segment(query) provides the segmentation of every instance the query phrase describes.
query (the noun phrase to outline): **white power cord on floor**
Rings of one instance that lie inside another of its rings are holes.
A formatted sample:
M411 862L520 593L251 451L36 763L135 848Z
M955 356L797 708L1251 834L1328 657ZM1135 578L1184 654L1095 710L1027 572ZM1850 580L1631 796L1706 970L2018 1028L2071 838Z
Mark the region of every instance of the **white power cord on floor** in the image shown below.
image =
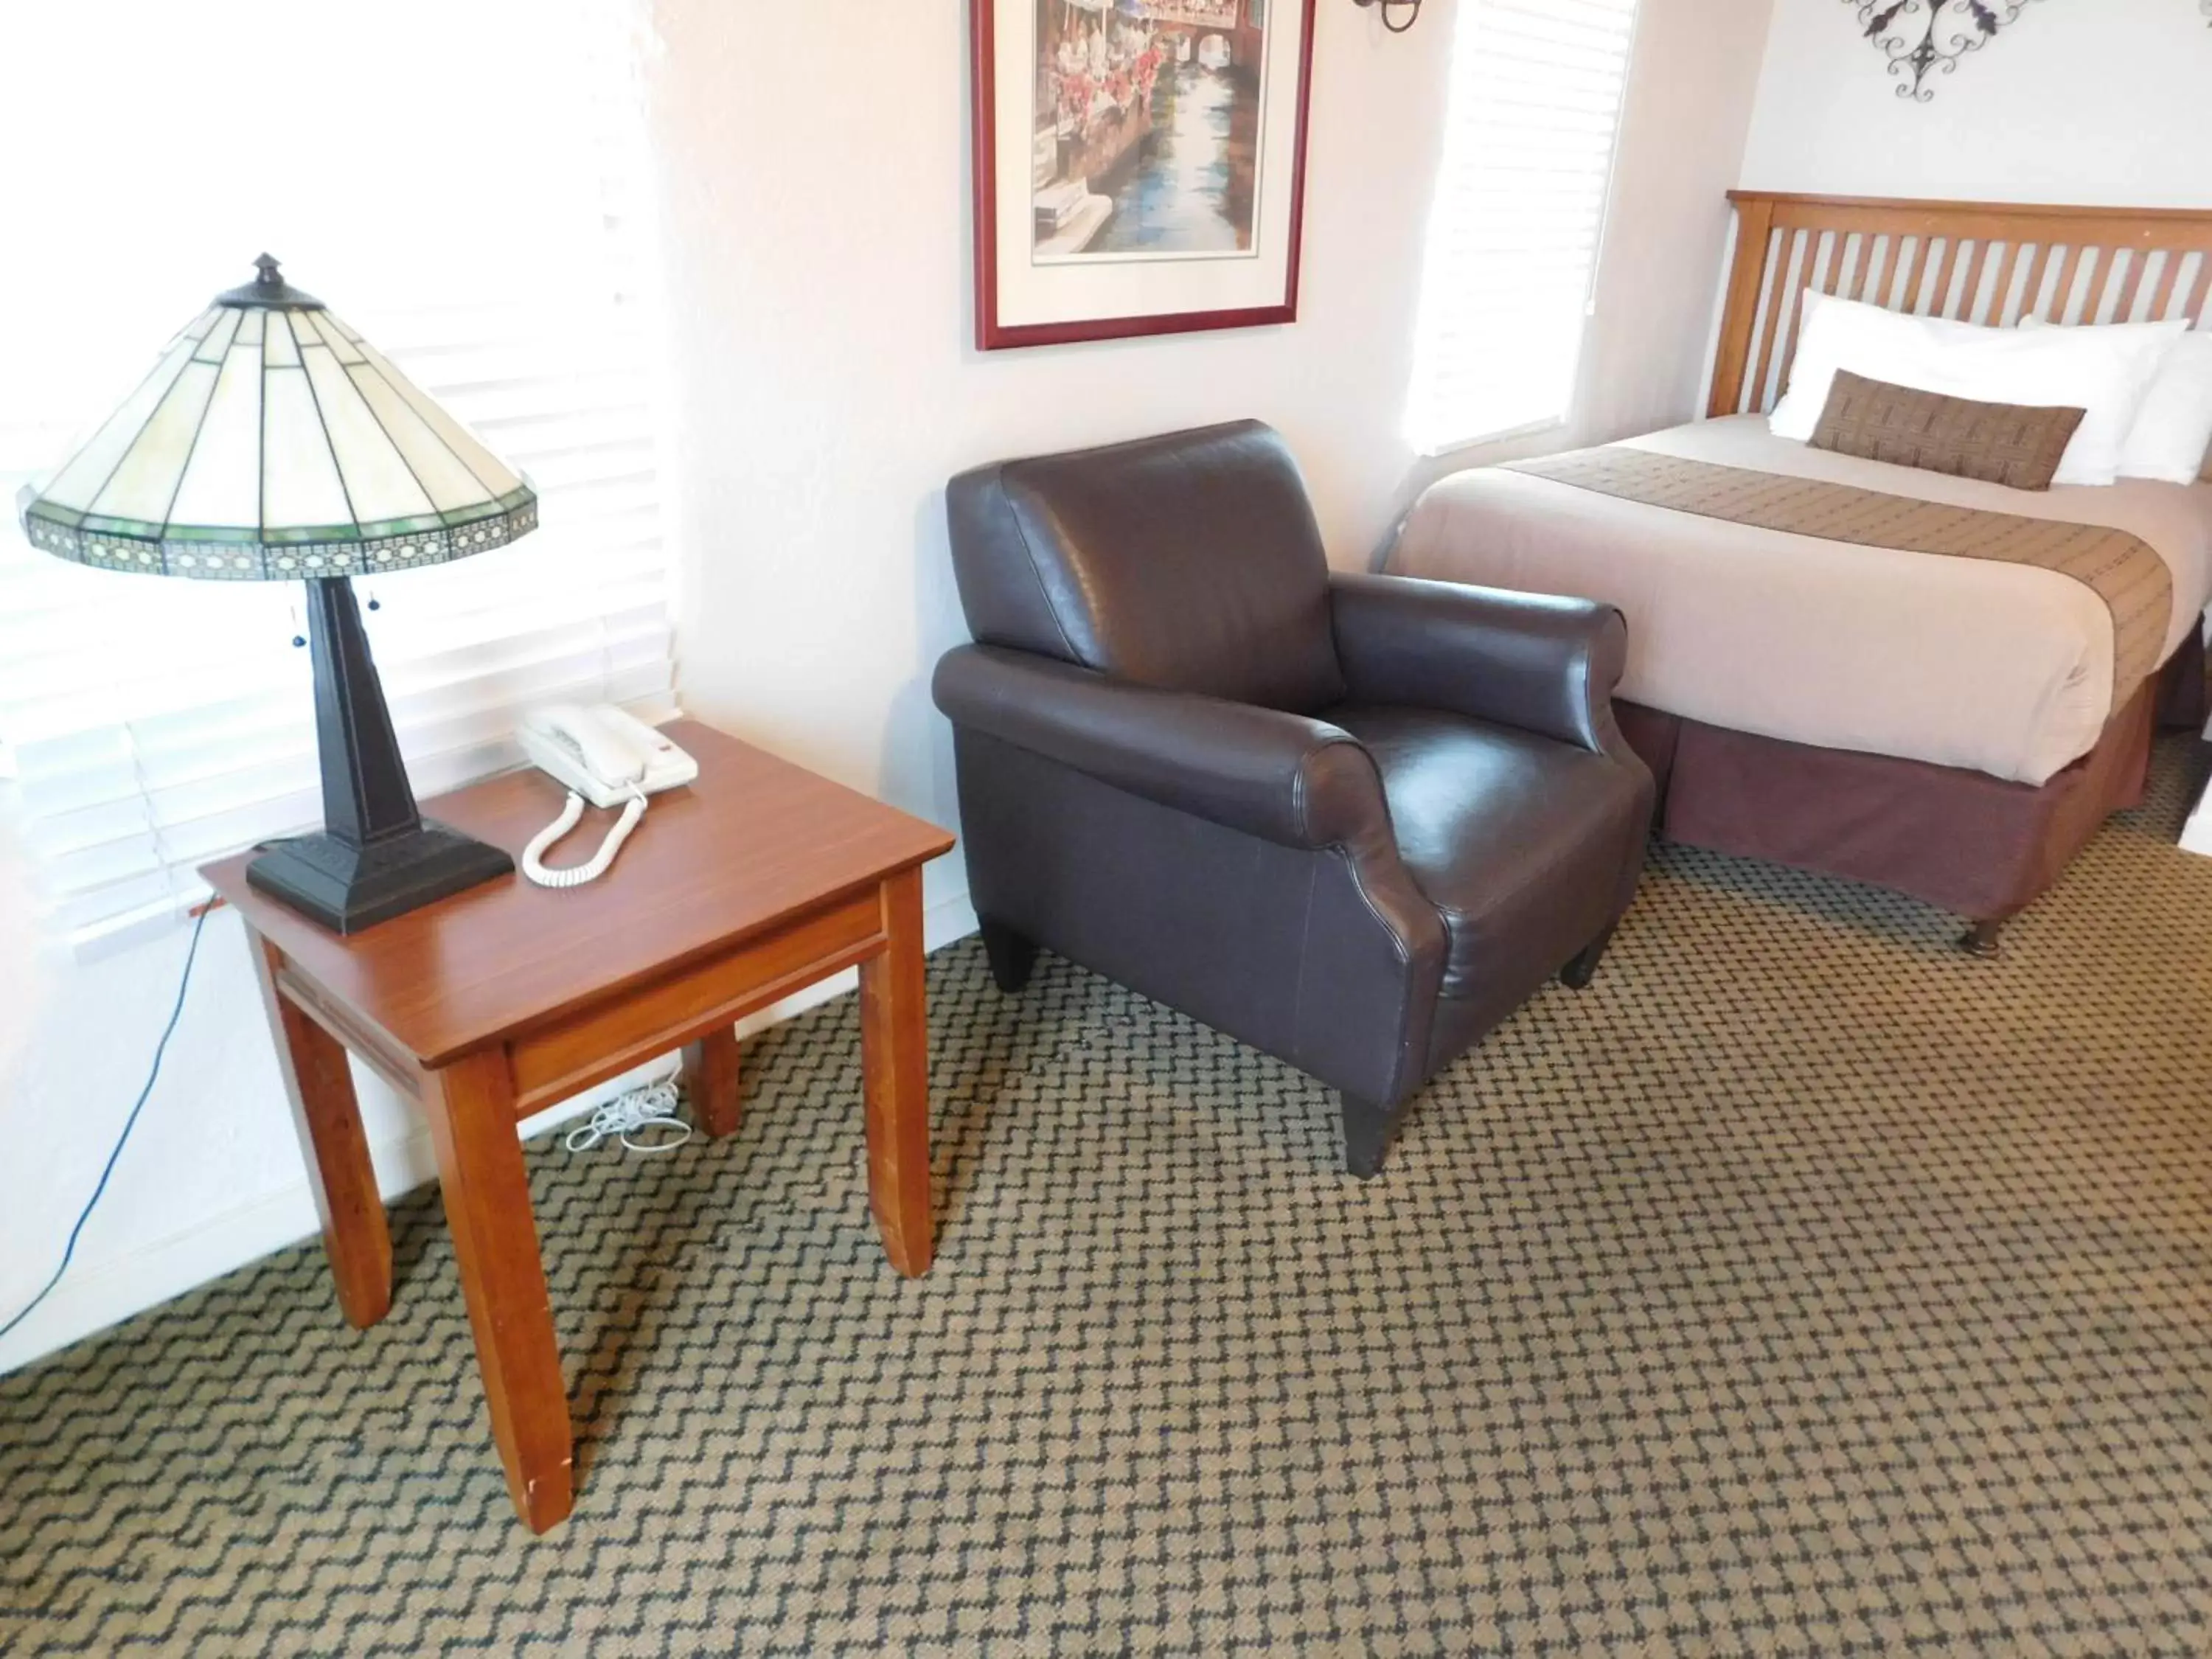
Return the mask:
M671 1073L627 1091L599 1107L586 1123L571 1131L563 1143L571 1152L589 1152L609 1139L617 1139L629 1151L646 1154L671 1153L691 1139L692 1127L676 1114L681 1096L678 1074ZM633 1138L647 1129L655 1132L647 1139Z

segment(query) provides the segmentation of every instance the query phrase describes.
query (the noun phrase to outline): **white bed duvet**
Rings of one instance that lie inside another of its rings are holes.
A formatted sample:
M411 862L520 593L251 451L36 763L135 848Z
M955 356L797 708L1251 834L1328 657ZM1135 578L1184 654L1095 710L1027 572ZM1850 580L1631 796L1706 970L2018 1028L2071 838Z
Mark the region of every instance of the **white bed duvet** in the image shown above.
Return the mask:
M1456 473L1430 488L1408 514L1385 568L1398 574L1599 599L1620 606L1629 622L1629 656L1620 697L1710 724L1805 744L1913 758L2037 785L2092 748L2112 711L2112 623L2104 601L2083 583L2036 567L1847 544L1653 507L1499 468ZM1718 465L1819 478L1954 505L2124 528L2148 543L2170 568L2174 598L2166 651L2181 642L2212 599L2212 487L2140 481L2033 493L1836 454L1773 436L1757 415L1691 424L1630 441L1636 447Z

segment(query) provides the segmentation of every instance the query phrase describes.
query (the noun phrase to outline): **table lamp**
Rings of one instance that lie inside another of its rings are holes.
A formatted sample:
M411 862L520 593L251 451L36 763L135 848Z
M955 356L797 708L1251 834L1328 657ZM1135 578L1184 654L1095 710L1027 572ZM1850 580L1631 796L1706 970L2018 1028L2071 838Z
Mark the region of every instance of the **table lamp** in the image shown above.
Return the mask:
M250 884L342 933L358 931L514 869L507 853L421 817L408 780L349 580L447 562L502 546L537 526L534 489L314 298L284 283L276 261L262 254L254 283L222 295L166 349L153 373L44 487L26 487L18 502L30 544L54 556L103 569L218 581L305 581L324 806L324 830L271 844L247 869Z

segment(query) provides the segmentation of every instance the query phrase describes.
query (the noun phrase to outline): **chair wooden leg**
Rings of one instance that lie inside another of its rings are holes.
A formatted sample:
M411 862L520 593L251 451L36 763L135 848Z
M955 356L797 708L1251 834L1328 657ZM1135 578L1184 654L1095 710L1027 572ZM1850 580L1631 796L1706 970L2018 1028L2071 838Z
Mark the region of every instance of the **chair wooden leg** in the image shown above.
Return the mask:
M1608 926L1561 969L1559 975L1560 981L1569 988L1578 991L1586 988L1592 981L1614 931L1613 927Z
M1379 1104L1346 1091L1340 1096L1340 1114L1344 1135L1346 1172L1361 1180L1371 1179L1379 1173L1387 1152L1395 1139L1406 1109Z
M981 919L980 929L994 980L1002 992L1012 995L1023 990L1030 978L1038 952L1036 944L1002 924L988 919Z

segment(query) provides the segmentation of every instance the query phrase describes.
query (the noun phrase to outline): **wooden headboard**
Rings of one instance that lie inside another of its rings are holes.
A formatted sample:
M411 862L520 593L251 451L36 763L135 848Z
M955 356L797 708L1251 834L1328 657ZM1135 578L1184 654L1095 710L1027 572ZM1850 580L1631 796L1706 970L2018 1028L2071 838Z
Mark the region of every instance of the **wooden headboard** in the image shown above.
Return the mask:
M1713 416L1771 410L1788 380L1806 288L1924 315L2008 325L2028 313L2055 321L2122 321L2202 317L2212 272L2212 211L2051 206L1817 196L1732 190L1738 235L1724 304L1708 410Z

